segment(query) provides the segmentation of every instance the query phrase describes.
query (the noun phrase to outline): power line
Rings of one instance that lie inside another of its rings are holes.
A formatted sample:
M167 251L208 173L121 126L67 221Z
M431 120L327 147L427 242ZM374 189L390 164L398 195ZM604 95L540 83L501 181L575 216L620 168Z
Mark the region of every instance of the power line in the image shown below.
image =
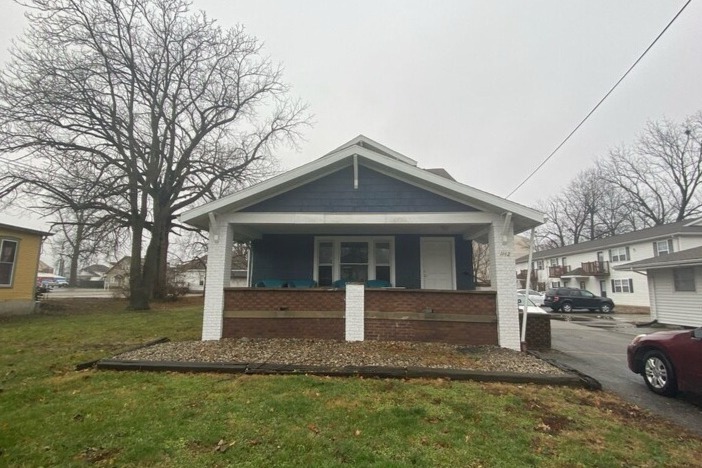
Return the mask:
M600 106L618 86L649 51L669 28L691 2L693 0L688 0L673 18L669 22L648 47L644 51L622 76L579 123L565 138L531 173L514 189L504 198L508 199L538 172L560 149L572 136L589 118Z

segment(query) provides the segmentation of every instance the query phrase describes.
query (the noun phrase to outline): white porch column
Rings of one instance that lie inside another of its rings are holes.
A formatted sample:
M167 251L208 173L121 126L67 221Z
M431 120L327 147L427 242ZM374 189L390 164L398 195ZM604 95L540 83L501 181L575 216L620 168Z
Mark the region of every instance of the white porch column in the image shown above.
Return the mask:
M495 218L491 224L489 232L489 244L490 264L491 286L497 293L498 342L500 346L511 349L520 350L519 317L516 296L516 269L514 255L514 230L510 216L503 215Z
M230 282L233 236L231 226L226 222L211 221L208 243L208 253L206 275L202 334L202 340L218 340L222 338L223 327L224 287L228 287Z
M347 283L345 291L345 341L364 341L364 302L365 288L363 284L359 284Z

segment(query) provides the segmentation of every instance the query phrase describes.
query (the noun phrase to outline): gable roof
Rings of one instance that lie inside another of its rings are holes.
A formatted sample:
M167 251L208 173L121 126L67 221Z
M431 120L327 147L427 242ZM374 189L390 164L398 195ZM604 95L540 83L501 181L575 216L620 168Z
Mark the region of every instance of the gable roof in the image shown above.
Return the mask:
M356 162L376 171L470 206L480 211L501 214L511 212L516 233L540 225L543 221L543 213L522 205L457 182L450 177L446 171L426 170L418 168L415 161L364 136L360 135L318 159L230 195L184 212L180 217L181 221L204 229L209 227L209 214L229 213L238 211L272 197L298 187L352 165Z
M675 236L698 235L702 236L702 218L693 220L684 220L679 222L662 225L627 233L551 249L536 251L533 253L532 260L537 260L573 254L600 250L615 247L629 245L635 243L658 240ZM525 263L528 259L527 255L516 259L516 263Z
M630 271L638 271L650 269L665 268L670 268L680 266L689 266L702 265L702 246L680 251L625 264L613 267L615 270Z

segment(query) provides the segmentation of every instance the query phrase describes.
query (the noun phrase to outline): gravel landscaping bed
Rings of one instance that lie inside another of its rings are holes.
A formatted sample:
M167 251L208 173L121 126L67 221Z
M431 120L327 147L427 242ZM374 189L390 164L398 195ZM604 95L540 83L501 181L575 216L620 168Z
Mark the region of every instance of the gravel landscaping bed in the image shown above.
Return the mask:
M335 368L347 366L371 366L444 368L530 374L565 375L560 369L529 354L492 346L469 347L436 343L388 341L376 341L350 342L331 340L283 339L251 339L243 338L208 341L167 342L123 353L113 358L119 360L224 363L261 363L324 366Z

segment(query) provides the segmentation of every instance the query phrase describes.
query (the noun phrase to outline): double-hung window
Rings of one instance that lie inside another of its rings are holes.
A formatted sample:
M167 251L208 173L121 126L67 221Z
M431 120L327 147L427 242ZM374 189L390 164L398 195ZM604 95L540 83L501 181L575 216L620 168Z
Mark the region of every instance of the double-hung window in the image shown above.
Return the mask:
M672 239L666 239L668 240L655 241L653 244L654 256L664 255L666 254L673 253L673 243Z
M628 247L619 247L617 248L609 249L610 261L615 262L628 261L630 260L629 249Z
M364 282L370 280L384 280L394 285L394 242L392 238L386 237L321 237L316 239L315 246L315 279L320 286L331 286L335 280L343 280L349 282Z
M612 279L611 281L612 287L612 291L616 293L634 293L633 284L633 279Z
M18 244L18 240L0 239L0 287L11 287L13 283L13 279L14 275L17 256Z

